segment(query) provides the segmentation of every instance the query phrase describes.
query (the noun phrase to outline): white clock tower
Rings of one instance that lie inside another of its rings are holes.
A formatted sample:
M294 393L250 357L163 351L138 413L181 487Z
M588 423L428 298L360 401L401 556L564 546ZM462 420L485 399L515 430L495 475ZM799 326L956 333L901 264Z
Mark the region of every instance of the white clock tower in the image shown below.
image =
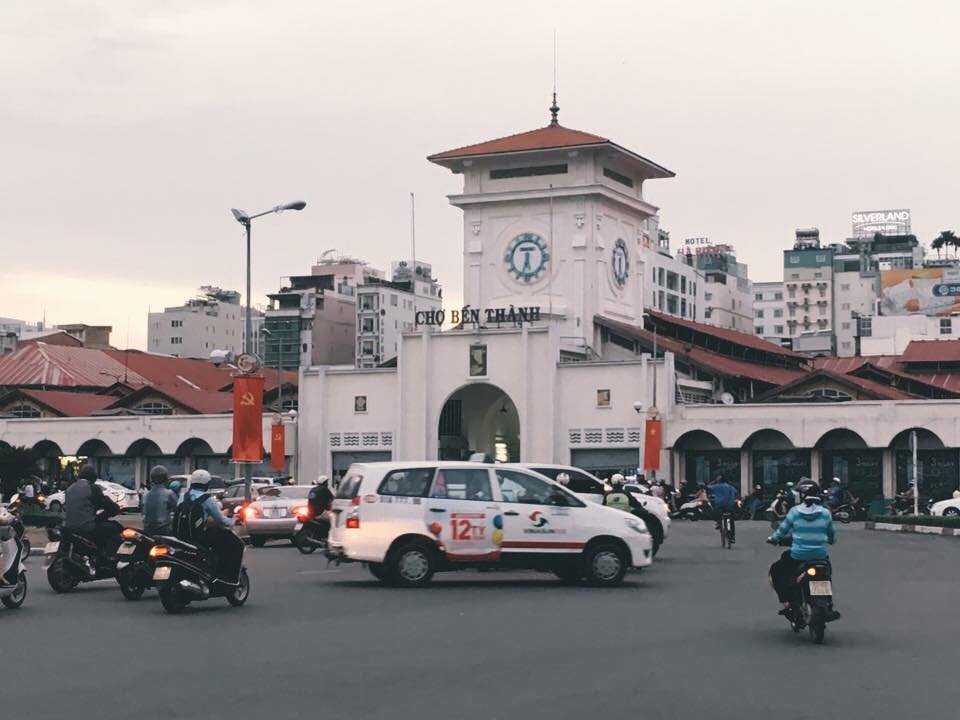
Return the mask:
M641 247L656 243L658 208L643 200L644 180L673 177L673 172L605 138L558 125L557 108L554 101L551 124L543 128L431 155L428 159L464 176L463 192L449 199L464 212L464 304L483 310L539 306L543 320L558 324L564 347L570 350L594 344L593 318L598 315L642 325L644 272L638 261Z

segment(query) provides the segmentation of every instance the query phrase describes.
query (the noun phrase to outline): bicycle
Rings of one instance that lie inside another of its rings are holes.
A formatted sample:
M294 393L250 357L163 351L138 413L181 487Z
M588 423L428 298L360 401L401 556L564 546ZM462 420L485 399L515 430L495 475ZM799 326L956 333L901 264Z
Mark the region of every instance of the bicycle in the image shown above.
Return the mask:
M733 544L730 537L730 529L729 525L731 518L731 513L727 511L720 512L720 529L721 545L723 548L730 549Z

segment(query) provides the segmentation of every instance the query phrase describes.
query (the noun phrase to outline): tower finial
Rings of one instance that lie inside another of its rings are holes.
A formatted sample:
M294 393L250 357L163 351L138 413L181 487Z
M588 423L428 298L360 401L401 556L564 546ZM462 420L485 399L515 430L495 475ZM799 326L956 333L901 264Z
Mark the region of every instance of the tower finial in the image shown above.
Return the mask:
M550 126L559 126L558 118L559 108L557 104L557 46L556 29L554 29L553 58L553 87L552 104L549 109L551 113L551 119Z

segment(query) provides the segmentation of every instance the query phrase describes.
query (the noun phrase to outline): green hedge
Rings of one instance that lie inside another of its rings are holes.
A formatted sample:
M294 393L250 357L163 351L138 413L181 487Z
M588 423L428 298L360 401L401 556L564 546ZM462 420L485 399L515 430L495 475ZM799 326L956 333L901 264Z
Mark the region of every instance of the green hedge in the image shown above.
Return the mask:
M24 525L30 527L56 527L60 525L65 514L61 512L56 512L32 510L28 512L23 512L21 516Z
M869 521L875 522L897 524L926 526L937 527L960 528L960 518L956 517L931 516L927 515L916 516L912 515L902 516L877 515L868 517Z

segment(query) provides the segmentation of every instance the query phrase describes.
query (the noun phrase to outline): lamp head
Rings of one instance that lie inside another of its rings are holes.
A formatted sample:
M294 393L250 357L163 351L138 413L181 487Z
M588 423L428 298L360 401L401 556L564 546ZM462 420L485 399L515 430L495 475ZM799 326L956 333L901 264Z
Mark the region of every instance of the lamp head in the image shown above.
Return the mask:
M250 223L250 218L248 214L244 211L238 209L232 208L231 212L236 220L242 224L246 225Z

